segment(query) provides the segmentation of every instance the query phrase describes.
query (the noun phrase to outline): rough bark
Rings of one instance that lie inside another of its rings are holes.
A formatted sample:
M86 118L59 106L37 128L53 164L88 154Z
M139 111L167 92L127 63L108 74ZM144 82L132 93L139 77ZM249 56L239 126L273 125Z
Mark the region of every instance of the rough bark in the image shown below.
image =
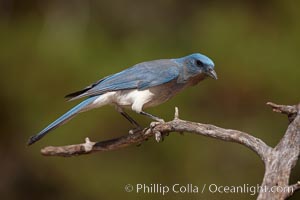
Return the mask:
M42 149L41 153L46 156L63 156L65 157L92 153L102 151L110 151L126 147L133 144L139 144L151 137L155 137L158 142L163 138L163 136L172 132L187 132L210 137L243 145L255 152L261 158L265 165L265 173L257 200L277 200L286 199L294 194L294 192L300 189L300 181L292 185L289 185L289 181L292 168L294 168L299 157L300 149L300 105L294 106L279 105L272 103L266 103L273 108L273 111L285 114L288 116L290 122L286 131L283 137L277 145L273 148L269 146L260 139L241 131L221 128L213 125L187 121L179 119L178 109L176 108L174 120L163 123L152 123L149 128L133 134L129 134L115 139L98 142L92 142L86 137L86 143L58 147L50 146Z
M277 145L269 151L265 153L267 160L265 160L265 173L261 187L265 190L260 192L258 198L259 200L272 199L286 199L291 196L294 192L300 188L300 182L297 182L296 184L289 186L289 181L292 168L295 167L297 161L299 156L300 150L300 121L299 108L300 104L297 106L288 106L278 105L271 103L267 103L272 107L275 112L279 112L288 115L290 123L283 137Z

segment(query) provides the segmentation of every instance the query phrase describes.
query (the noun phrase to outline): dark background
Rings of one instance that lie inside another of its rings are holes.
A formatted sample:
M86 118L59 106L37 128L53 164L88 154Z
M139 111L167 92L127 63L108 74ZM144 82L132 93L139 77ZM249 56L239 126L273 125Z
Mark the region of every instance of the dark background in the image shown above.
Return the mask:
M174 107L178 106L183 119L216 125L248 132L272 146L276 145L286 130L287 120L285 116L273 113L265 104L268 100L283 104L296 104L299 100L299 83L300 63L299 59L300 31L299 21L300 17L299 4L292 0L280 1L221 0L205 1L182 0L146 1L129 0L117 1L70 1L2 0L0 4L0 57L1 75L0 84L1 90L0 179L0 199L130 199L255 199L249 194L212 194L207 191L203 194L169 194L164 197L160 194L147 194L125 193L124 185L138 183L172 185L176 183L184 184L191 183L200 187L204 184L233 185L256 185L261 183L264 171L263 163L256 154L243 146L189 134L184 135L174 134L161 143L150 140L139 147L134 146L116 151L71 158L43 157L39 152L42 147L49 145L63 145L83 142L87 135L94 141L103 140L124 135L132 126L112 108L108 106L82 114L67 124L53 132L33 146L27 148L26 143L29 136L35 134L60 115L78 102L66 103L63 98L65 94L78 90L103 77L143 61L164 58L174 58L197 52L207 55L214 60L219 80L209 79L192 88L188 89L170 101L148 111L170 121L173 117ZM291 183L295 183L300 177L300 167L299 162L291 178ZM130 113L146 127L151 122L145 117ZM297 193L292 199L296 199L300 197Z

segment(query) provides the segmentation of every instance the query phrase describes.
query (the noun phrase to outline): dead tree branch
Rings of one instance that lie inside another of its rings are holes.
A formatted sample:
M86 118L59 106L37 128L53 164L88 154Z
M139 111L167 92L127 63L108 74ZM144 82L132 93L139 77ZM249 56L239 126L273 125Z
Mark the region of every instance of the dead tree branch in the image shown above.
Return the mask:
M238 130L226 129L209 124L205 124L187 121L179 119L178 108L175 109L175 115L173 120L165 123L152 123L148 129L132 134L128 134L121 137L105 141L97 142L91 142L87 137L85 143L58 147L50 146L42 149L41 153L46 156L63 156L65 157L92 153L100 151L110 151L126 147L133 144L139 144L153 136L158 140L165 135L174 132L187 132L210 137L222 140L241 144L247 147L256 153L261 158L265 165L265 174L261 185L261 189L257 199L261 200L272 199L285 199L291 196L296 191L300 189L300 181L292 185L289 185L289 180L292 168L295 166L299 157L300 149L300 105L294 106L278 105L270 102L266 105L272 106L273 111L288 115L290 123L285 134L278 144L273 148L269 146L260 139L249 134Z

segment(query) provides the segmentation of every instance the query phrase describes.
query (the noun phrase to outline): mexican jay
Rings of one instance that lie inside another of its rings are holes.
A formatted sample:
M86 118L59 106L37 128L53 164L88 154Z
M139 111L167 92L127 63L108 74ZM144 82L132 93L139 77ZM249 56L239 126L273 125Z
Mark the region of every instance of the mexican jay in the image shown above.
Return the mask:
M146 108L156 106L165 102L178 93L189 86L193 86L204 79L208 76L217 80L217 75L214 69L214 64L212 60L203 54L195 53L184 57L173 59L163 59L139 63L118 73L106 77L87 87L82 90L70 94L66 96L70 101L82 98L87 98L64 114L36 135L31 137L27 143L30 145L39 140L49 132L65 123L81 112L106 105L114 105L117 111L121 113L136 129L140 129L139 124L128 115L123 108L128 108L140 114L147 116L156 121L163 122L163 119L148 113L143 110Z

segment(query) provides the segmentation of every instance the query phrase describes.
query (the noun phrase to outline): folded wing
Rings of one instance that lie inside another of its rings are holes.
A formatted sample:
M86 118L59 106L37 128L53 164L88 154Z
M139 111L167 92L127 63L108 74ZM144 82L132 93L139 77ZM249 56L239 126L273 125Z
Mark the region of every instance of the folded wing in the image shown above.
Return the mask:
M69 100L73 100L85 97L99 95L103 94L107 92L112 91L131 89L137 89L142 90L159 85L166 83L178 78L179 72L178 64L168 59L163 60L158 60L146 62L135 65L132 67L120 72L104 78L80 91L72 93L66 96Z

